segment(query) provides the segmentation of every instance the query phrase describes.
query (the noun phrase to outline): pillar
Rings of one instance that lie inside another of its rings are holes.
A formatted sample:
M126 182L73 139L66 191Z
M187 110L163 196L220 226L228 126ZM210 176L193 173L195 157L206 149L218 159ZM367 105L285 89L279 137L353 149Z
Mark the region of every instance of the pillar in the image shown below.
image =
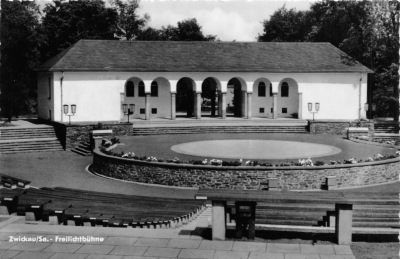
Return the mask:
M224 201L212 201L212 240L225 240L226 232L225 212L226 202Z
M252 107L251 109L252 103L252 93L247 93L247 118L250 119L252 118Z
M197 118L197 100L196 93L197 92L193 91L193 116Z
M196 93L196 119L201 119L201 103L202 105L201 98L201 93Z
M221 100L221 107L222 105L221 109L222 119L226 119L226 93L221 93L222 97L221 95L222 102Z
M99 147L102 143L103 137L99 136L97 137L93 137L94 143L93 141L94 145L92 148L92 150L98 149Z
M277 97L277 93L273 93L273 119L277 119L278 111Z
M246 91L242 91L241 94L241 117L246 117Z
M335 233L337 240L338 245L350 245L352 241L352 204L335 204L336 219L335 226Z
M299 100L298 98L299 103L298 112L298 119L302 119L302 93L300 93L298 94Z
M171 120L175 120L176 118L176 93L171 93Z
M145 118L146 120L150 120L150 93L145 93Z
M221 91L219 91L217 92L218 98L218 116L221 117L222 117L222 96Z

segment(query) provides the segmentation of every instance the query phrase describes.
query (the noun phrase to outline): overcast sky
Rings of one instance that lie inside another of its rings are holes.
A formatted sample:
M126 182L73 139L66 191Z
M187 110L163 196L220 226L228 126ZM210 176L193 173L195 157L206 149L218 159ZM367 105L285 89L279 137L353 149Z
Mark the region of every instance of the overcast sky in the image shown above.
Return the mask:
M287 9L294 8L298 10L308 10L312 1L286 1L282 0L274 1L224 0L226 1L186 0L168 0L164 1L158 0L141 0L139 13L142 15L146 13L150 15L151 19L148 26L159 29L162 26L172 25L176 26L178 21L190 18L196 18L198 22L202 27L204 35L216 35L221 41L256 41L255 39L258 35L263 33L262 21L269 18L272 13L286 4Z

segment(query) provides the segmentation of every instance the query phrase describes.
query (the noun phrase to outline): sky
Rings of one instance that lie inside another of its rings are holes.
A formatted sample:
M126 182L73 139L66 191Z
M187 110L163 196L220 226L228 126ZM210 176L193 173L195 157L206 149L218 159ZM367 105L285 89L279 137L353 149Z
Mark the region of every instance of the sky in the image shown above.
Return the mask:
M279 0L275 1L271 0L262 1L258 0L225 0L221 1L207 0L141 0L139 14L142 15L146 13L150 15L150 20L148 26L158 29L162 26L166 26L170 25L177 26L177 22L191 18L196 18L198 22L202 27L204 35L216 35L221 41L256 41L256 37L263 32L262 22L270 17L274 12L285 4L288 9L295 8L298 10L308 10L312 1L289 1Z

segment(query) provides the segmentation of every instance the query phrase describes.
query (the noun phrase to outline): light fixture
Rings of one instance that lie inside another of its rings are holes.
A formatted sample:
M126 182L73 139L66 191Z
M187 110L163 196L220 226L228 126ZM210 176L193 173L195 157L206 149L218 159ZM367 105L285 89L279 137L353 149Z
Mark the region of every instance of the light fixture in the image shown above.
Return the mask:
M63 105L64 113L66 116L68 113L68 109L69 109L68 105L64 104L66 105Z
M128 117L128 124L129 122L129 117L130 115L134 114L135 108L135 104L129 104L129 110L128 108L128 104L123 104L122 106L124 115L127 115Z
M313 114L313 120L314 122L315 113L319 113L318 112L320 108L320 104L319 102L315 103L315 110L313 113L312 108L313 104L311 102L309 103L308 104L308 110L311 111L309 112Z
M71 111L73 115L76 113L76 106L77 105L73 104L71 106Z

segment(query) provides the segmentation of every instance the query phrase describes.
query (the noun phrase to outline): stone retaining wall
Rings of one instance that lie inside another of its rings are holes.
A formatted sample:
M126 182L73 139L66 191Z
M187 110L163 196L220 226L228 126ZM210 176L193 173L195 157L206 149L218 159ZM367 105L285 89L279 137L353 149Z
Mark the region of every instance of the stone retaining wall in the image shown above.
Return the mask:
M71 149L77 147L82 142L90 141L90 137L92 129L97 127L97 124L87 125L67 125L59 124L58 127L65 132L65 145L67 149ZM133 135L132 130L132 124L124 123L119 124L102 124L102 129L112 129L113 133L110 137L130 136Z
M305 167L282 167L278 168L264 167L237 167L203 166L188 165L161 163L155 163L109 156L95 149L92 168L97 173L113 178L136 182L174 186L225 189L244 189L259 190L265 188L267 183L267 178L278 178L279 188L286 190L298 190L321 189L321 185L327 176L336 176L339 188L342 187L361 186L395 181L399 179L400 161L398 158L389 160L367 163L362 166L358 165L339 165L303 168Z
M342 135L346 135L347 133L347 128L349 128L350 122L351 121L309 121L309 127L310 133L321 134ZM373 134L374 130L374 123L372 122L363 121L362 123L361 121L361 127L368 127L369 129L369 134Z

